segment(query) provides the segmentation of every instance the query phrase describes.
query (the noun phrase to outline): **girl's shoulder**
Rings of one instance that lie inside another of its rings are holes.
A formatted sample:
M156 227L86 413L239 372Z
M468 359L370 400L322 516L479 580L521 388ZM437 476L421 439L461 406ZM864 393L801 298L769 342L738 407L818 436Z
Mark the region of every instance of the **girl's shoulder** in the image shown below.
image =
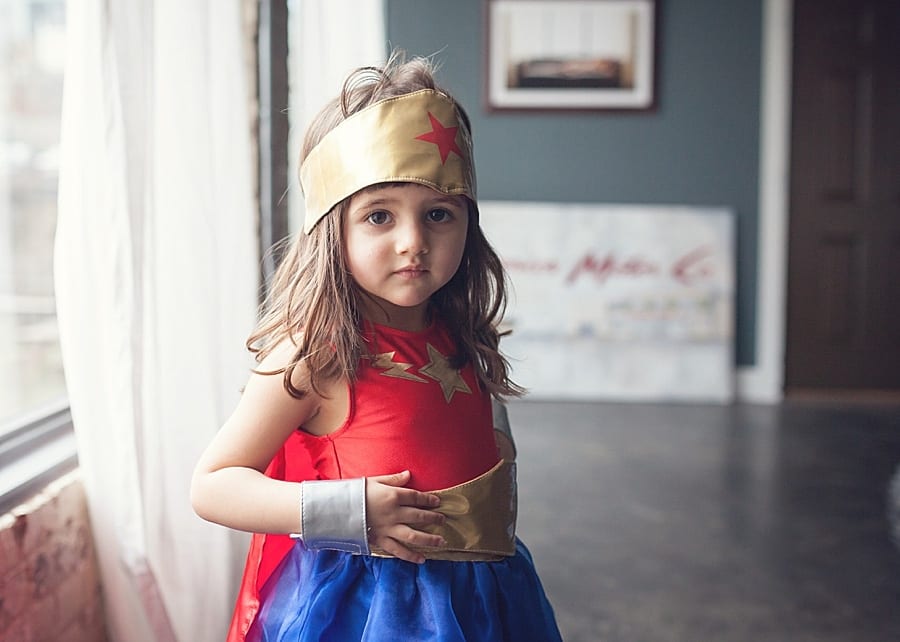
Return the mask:
M257 366L254 377L270 377L269 381L259 383L269 388L272 395L277 394L281 397L280 402L293 407L298 411L296 427L301 427L313 434L327 434L343 421L347 411L347 381L343 379L319 378L313 386L311 370L305 360L296 361L298 349L295 342L289 339L284 339ZM290 380L293 387L304 394L297 400L286 390L284 378L287 368L291 369ZM277 385L281 390L275 390ZM285 397L291 397L290 401Z
M299 397L291 394L285 386L285 369L291 365L294 352L289 343L270 350L252 371L235 408L219 432L210 451L211 468L227 465L248 467L263 471L290 435L319 412L321 400L315 393L305 394ZM303 366L294 368L295 373L292 379L304 389L306 385L307 374Z
M254 369L254 376L274 376L278 374L283 375L288 368L292 368L291 377L291 383L299 390L307 390L310 386L310 371L305 362L297 359L298 348L295 340L288 338L284 338L268 351L264 358L260 361Z
M269 401L285 407L293 407L302 412L300 406L308 410L318 404L317 396L311 385L309 369L303 360L297 361L297 349L293 342L287 339L273 347L253 369L244 391L244 397L250 391L258 391ZM292 388L302 393L301 395L291 394L286 383L286 375L289 371Z

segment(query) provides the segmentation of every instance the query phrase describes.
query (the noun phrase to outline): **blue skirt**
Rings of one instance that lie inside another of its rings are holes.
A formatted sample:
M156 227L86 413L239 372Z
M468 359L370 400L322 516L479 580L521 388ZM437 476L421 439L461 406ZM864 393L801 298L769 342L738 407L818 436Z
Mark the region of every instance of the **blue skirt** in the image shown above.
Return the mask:
M406 642L562 642L554 616L535 570L530 553L520 540L515 556L496 562L461 562L429 560L419 565L395 559L353 555L337 551L309 551L299 541L263 589L261 609L246 639L266 642Z

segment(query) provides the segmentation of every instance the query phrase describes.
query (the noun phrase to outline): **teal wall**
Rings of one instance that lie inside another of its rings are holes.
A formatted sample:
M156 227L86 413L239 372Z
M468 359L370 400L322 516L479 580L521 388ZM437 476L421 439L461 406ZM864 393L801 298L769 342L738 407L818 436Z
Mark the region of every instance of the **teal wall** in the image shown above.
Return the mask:
M386 0L388 42L412 55L435 55L441 65L438 80L465 105L473 122L480 199L727 206L737 214L737 365L755 364L755 306L757 267L761 29L761 2L757 0L660 0L657 109L650 113L488 113L484 106L484 6L482 0Z

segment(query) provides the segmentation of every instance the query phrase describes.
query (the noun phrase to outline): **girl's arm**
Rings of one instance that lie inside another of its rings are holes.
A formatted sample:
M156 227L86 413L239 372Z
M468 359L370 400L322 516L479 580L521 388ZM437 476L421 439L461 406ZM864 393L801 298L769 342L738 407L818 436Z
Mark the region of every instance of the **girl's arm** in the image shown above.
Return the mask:
M299 490L298 483L269 479L262 472L291 433L310 418L318 409L319 400L312 394L300 400L293 398L284 390L282 375L263 375L252 373L236 408L206 449L195 467L191 489L191 500L195 511L203 518L230 528L252 532L289 533L299 530ZM286 355L273 354L258 366L261 371L278 368Z
M327 401L311 393L299 400L286 393L281 375L262 375L253 373L236 408L202 455L194 471L191 489L191 499L195 512L204 519L238 530L271 533L298 533L301 525L300 483L275 480L264 475L263 471L292 431L312 418ZM370 541L402 559L415 562L424 561L424 557L408 549L405 545L436 546L442 544L442 538L414 529L416 525L442 523L443 516L429 509L436 507L439 501L436 496L401 487L410 479L407 471L394 475L369 478L366 483L366 503ZM290 356L286 350L277 350L260 364L259 371L270 371L281 367ZM295 376L301 381L306 375L298 367Z

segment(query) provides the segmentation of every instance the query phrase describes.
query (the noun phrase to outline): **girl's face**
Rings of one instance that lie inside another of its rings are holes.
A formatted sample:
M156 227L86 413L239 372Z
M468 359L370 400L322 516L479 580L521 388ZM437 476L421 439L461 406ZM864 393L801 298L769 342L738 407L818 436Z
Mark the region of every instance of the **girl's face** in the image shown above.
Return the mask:
M459 267L465 247L468 222L468 209L465 197L445 195L426 186L413 183L400 183L373 186L360 191L351 197L343 225L347 267L363 293L363 316L373 321L408 330L419 330L425 327L427 306L430 297L453 277Z

